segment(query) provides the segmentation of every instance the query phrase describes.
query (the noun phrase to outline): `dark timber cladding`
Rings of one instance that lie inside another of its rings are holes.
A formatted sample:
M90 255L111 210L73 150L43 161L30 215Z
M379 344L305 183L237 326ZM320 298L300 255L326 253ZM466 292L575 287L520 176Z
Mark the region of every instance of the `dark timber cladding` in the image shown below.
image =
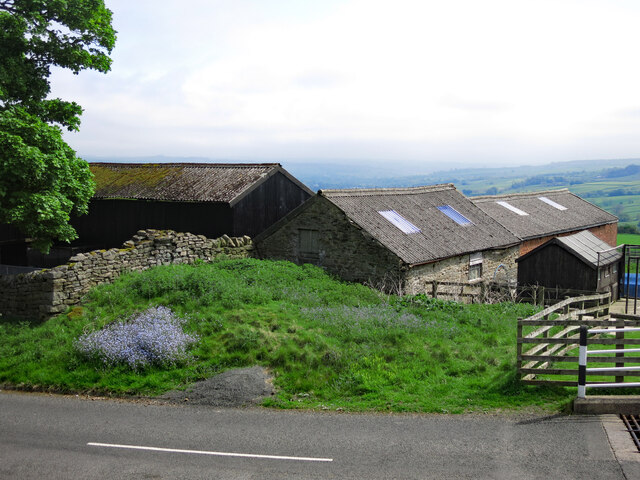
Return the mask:
M583 231L573 235L562 237L556 237L516 260L518 264L518 285L540 285L545 287L578 290L588 292L611 292L615 295L617 291L620 268L621 253L617 251L588 231Z
M154 229L168 229L216 238L225 234L236 237L247 235L252 238L313 196L313 192L278 164L171 163L161 164L125 163L91 163L90 167L95 179L96 191L90 202L88 214L71 219L71 223L76 229L79 238L70 244L55 244L48 255L42 255L30 248L30 240L9 225L0 225L0 263L20 266L50 267L63 263L73 254L97 249L119 247L139 230Z
M95 177L97 188L91 203L89 216L75 220L81 238L89 242L96 242L100 237L109 239L109 243L114 244L125 240L138 230L147 228L170 229L204 235L214 238L226 234L234 236L248 235L253 237L309 198L313 193L278 164L202 164L198 163L144 164L91 163L91 169Z

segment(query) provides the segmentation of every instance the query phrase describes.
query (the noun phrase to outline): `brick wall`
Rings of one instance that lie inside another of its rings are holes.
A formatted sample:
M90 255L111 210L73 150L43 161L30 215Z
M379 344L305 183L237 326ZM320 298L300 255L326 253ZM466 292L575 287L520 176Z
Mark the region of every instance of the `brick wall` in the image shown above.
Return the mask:
M614 223L591 228L588 230L597 237L608 244L612 247L617 246L617 223ZM520 256L524 255L534 249L552 239L555 237L559 237L566 236L578 233L583 230L577 230L568 232L557 235L552 235L533 239L524 241L520 247Z
M223 255L232 258L243 258L249 256L253 246L250 237L241 237L231 238L225 235L217 239L209 239L201 235L154 230L140 231L120 249L99 250L76 255L70 259L69 263L50 269L15 275L0 275L0 314L10 316L33 319L43 319L62 312L72 305L79 303L84 295L94 286L112 281L125 271L141 271L157 265L192 263L197 259L209 261Z

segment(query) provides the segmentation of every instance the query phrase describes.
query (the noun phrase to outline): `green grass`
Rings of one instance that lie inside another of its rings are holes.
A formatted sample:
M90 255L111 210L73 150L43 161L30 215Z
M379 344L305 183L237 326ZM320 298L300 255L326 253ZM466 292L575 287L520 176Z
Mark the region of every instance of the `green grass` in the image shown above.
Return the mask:
M618 234L617 239L618 246L619 245L623 244L636 245L640 245L640 235L634 234Z
M555 411L562 409L575 396L575 389L523 386L517 381L515 369L516 318L533 314L533 306L520 304L466 305L433 300L422 296L401 298L382 294L361 285L339 282L312 265L297 266L290 263L249 259L184 266L167 266L120 277L114 284L100 286L90 293L84 305L44 323L0 321L0 384L58 391L153 395L203 379L229 368L260 364L271 370L278 393L265 404L282 408L320 408L366 411L460 412L535 407ZM141 311L151 305L165 305L189 319L186 329L202 338L193 350L194 360L168 369L152 368L135 373L124 367L106 368L84 360L74 351L73 342L80 334Z

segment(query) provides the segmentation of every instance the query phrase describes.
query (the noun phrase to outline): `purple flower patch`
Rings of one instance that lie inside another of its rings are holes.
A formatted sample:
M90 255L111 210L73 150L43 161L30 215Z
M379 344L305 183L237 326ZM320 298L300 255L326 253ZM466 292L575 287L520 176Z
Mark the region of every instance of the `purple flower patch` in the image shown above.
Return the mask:
M160 306L150 308L143 312L133 316L125 322L116 321L107 325L100 330L81 335L74 344L77 351L85 357L99 361L108 366L120 364L125 364L137 371L150 365L163 366L170 366L186 361L189 357L188 348L199 340L197 336L187 334L182 330L186 320L177 316L168 307Z

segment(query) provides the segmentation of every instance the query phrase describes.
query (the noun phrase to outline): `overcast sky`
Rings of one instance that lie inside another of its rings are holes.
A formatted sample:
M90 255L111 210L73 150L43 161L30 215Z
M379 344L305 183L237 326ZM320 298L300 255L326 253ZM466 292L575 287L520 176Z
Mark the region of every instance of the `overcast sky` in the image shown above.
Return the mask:
M119 34L109 74L56 72L53 77L53 95L79 102L85 109L80 133L66 134L66 139L81 156L196 156L237 161L334 160L339 159L432 162L472 162L480 165L537 163L583 159L640 157L640 1L634 0L223 0L106 0Z

